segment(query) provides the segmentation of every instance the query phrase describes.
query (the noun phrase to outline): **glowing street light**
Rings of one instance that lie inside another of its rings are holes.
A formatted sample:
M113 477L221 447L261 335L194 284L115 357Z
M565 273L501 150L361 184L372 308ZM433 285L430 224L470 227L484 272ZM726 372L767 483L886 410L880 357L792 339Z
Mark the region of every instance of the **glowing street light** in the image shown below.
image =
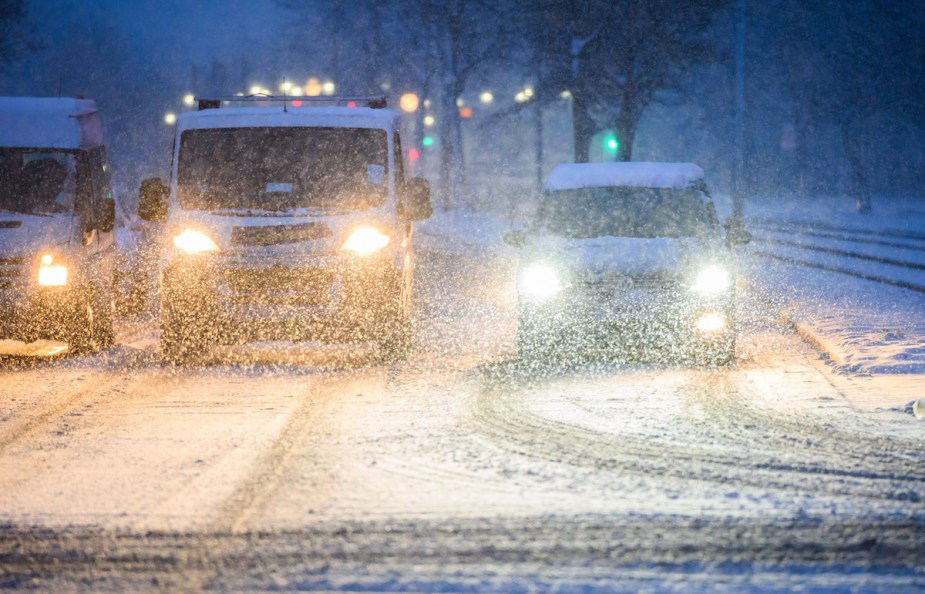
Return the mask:
M334 94L336 88L334 82L330 81L325 81L322 86L322 91L325 95L329 96Z
M488 104L492 103L494 98L493 94L489 91L485 91L480 94L480 101L484 104Z
M410 92L402 95L399 100L399 105L402 111L407 113L411 113L417 110L419 106L419 97L414 93Z
M435 117L431 115L426 115L428 116L424 116L423 121L424 126L430 127L434 125L436 120L435 121Z
M184 105L191 107L195 104L195 98L193 94L191 93L187 93L189 94L184 95L183 100Z
M307 80L304 89L306 95L312 97L316 97L322 94L322 86L320 82L317 78L312 77Z
M463 107L465 104L465 102L463 98L460 97L456 99L455 103L457 107Z
M279 88L281 92L288 93L292 88L292 83L288 81L284 81L284 82L280 84Z
M172 112L167 112L163 117L164 123L168 125L174 125L176 122L176 114Z

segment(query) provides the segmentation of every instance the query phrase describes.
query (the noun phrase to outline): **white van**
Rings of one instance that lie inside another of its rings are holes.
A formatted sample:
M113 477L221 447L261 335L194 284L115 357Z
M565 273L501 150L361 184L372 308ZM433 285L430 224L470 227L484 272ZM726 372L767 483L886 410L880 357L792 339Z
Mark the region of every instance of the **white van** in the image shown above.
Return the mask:
M116 251L114 238L115 210L99 112L93 99L64 98L0 97L0 338L30 343L40 339L67 342L70 351L87 352L109 345L113 339L113 279Z
M425 179L407 178L399 113L386 107L384 98L323 98L327 105L303 98L199 99L199 110L178 117L169 188L155 180L144 180L139 196L139 217L151 221L165 221L161 274L161 346L166 360L179 363L216 345L264 341L376 342L385 356L401 356L410 341L410 315L413 263L412 222L431 215L429 188Z

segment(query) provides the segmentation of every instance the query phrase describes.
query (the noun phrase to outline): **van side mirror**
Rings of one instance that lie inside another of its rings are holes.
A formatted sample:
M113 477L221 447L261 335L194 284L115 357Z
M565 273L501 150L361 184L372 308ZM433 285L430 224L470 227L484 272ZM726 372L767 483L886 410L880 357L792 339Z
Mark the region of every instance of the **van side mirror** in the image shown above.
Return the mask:
M98 227L101 232L110 232L114 229L116 220L115 200L112 198L107 198L102 201L102 205Z
M406 185L406 197L405 212L409 219L416 221L426 219L431 216L433 211L431 202L429 182L425 179L416 177L409 180Z
M167 189L164 183L158 178L149 178L141 181L138 198L138 216L145 221L156 222L162 222L166 220L168 207L167 198Z
M732 246L743 245L749 243L752 239L752 234L745 229L744 222L739 218L730 218L725 221L724 226L726 233L727 245Z

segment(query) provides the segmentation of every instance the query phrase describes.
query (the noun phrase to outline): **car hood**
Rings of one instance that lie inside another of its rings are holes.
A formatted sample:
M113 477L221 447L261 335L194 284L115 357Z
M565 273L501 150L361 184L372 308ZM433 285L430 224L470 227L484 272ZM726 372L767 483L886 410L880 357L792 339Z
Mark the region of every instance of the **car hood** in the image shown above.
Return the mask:
M18 258L29 257L44 249L67 243L71 236L73 216L67 213L48 215L33 215L0 211L0 258Z
M536 239L530 247L528 259L550 259L575 271L581 271L592 276L607 273L616 273L631 276L657 274L679 275L704 253L704 244L696 238L671 238L667 237L647 238L613 237L571 238L544 236Z

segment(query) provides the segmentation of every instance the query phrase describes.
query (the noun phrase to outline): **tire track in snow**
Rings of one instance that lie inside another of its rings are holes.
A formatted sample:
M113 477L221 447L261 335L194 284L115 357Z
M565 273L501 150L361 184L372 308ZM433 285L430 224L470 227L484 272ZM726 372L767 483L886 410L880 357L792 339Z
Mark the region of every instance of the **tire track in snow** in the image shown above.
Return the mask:
M678 426L666 427L663 436L651 436L644 432L606 433L533 413L529 410L530 388L512 381L489 384L480 391L471 417L475 429L511 453L603 471L636 474L662 479L709 482L804 494L810 485L814 494L893 501L918 501L925 478L920 462L905 455L903 446L914 448L913 444L897 444L883 452L884 441L840 431L827 436L832 426L819 423L817 418L807 418L806 423L796 423L776 415L756 414L743 405L745 398L709 376L699 379L689 377L689 385L675 394L664 394L665 406L683 406L685 400L713 400L717 407L728 407L722 414L708 413L703 423L692 423L691 418L681 418ZM698 434L711 433L713 438L698 442ZM866 460L862 453L867 451L873 452Z
M0 434L0 454L4 453L10 446L34 433L39 429L58 420L69 410L93 397L98 397L119 387L125 387L142 380L115 373L101 372L89 380L71 389L56 394L54 401L42 407L37 411L24 413L25 418L13 423ZM99 388L107 388L102 393Z

